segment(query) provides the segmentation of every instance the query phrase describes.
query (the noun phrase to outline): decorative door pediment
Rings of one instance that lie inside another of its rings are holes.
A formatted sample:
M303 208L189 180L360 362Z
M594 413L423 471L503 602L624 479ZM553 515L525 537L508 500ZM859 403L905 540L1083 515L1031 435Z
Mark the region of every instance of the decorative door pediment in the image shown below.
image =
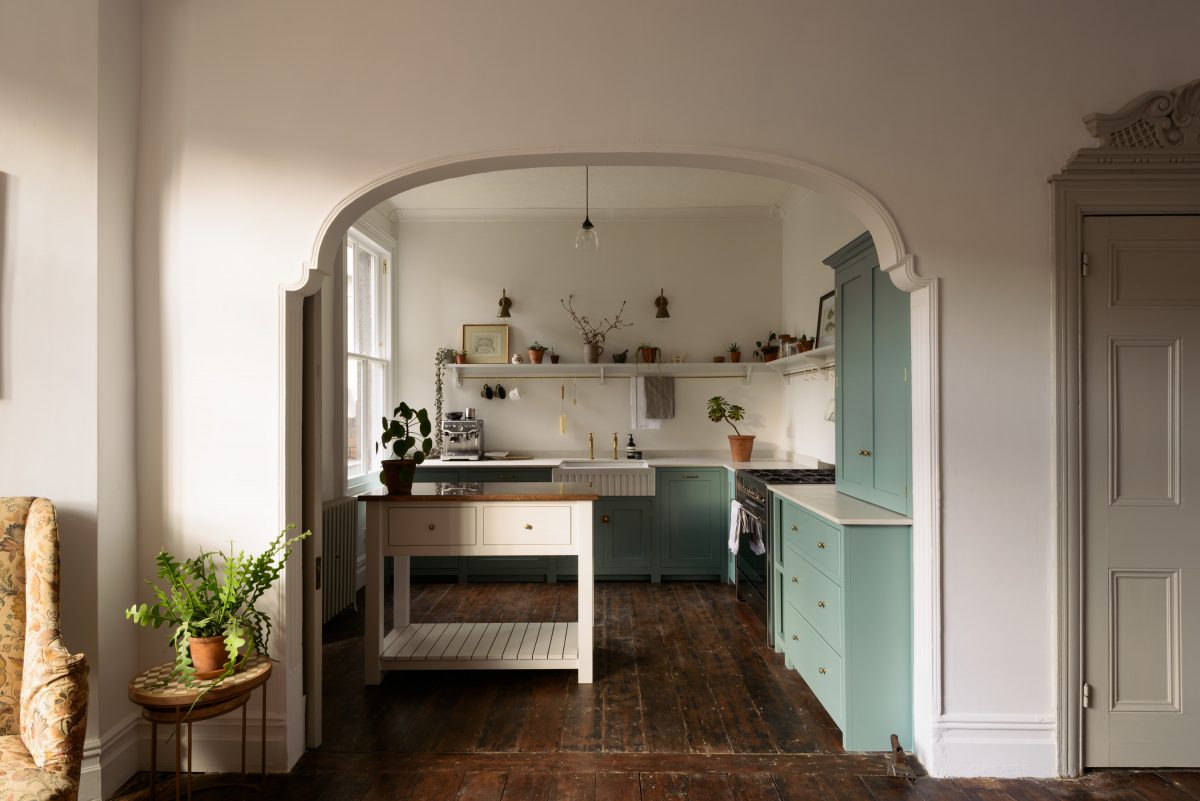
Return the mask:
M1159 90L1147 92L1132 100L1116 112L1091 114L1083 119L1088 131L1101 142L1098 146L1077 151L1064 169L1064 173L1126 171L1149 172L1161 171L1200 170L1200 80L1196 80L1171 90Z

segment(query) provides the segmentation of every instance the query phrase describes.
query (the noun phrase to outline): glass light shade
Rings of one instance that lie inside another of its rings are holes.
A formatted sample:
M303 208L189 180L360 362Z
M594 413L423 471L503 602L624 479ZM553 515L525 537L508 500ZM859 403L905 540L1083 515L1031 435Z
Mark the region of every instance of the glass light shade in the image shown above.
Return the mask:
M578 232L575 242L575 249L598 250L598 236L592 223L586 216Z

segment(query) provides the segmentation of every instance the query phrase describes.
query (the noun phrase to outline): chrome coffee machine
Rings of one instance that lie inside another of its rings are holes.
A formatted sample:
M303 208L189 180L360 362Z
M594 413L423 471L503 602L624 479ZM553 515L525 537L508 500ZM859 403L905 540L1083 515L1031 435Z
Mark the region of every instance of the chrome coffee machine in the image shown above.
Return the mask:
M484 450L483 421L475 417L475 408L468 408L462 412L447 412L441 426L442 446L442 457L443 461L462 460L481 460Z

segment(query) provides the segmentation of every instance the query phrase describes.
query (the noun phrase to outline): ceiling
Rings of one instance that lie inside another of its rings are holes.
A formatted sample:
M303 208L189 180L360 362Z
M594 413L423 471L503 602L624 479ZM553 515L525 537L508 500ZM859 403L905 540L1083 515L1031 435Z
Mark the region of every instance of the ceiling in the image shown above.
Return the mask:
M590 203L592 210L672 210L737 209L769 211L808 191L776 179L718 170L672 167L605 166L590 169ZM523 212L584 209L585 169L581 166L532 168L481 173L425 185L394 196L380 204L380 211L395 218L431 218L442 212L462 210Z

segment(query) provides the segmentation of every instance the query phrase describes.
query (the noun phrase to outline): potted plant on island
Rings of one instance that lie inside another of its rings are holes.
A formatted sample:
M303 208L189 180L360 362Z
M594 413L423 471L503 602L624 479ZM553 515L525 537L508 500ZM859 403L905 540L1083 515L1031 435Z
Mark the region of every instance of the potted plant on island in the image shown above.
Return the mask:
M380 442L376 444L376 451L382 443L385 452L390 450L394 458L382 460L380 479L391 495L410 495L416 467L426 459L433 448L432 426L426 409L414 409L402 401L394 410L392 419L382 418L383 432Z
M527 350L531 364L542 364L547 348L536 341L527 347Z
M763 362L769 362L778 358L780 347L777 343L778 339L775 332L771 331L766 342L758 341L756 344L755 356L760 356Z
M708 400L708 416L711 421L718 423L723 421L728 423L735 431L735 435L728 435L732 459L736 462L750 462L755 435L741 435L734 422L743 420L745 415L745 409L739 405L728 403L723 396L714 396Z
M729 354L729 359L731 363L737 363L741 361L741 356L742 354L740 346L737 342L732 342L729 346L728 350Z
M599 324L593 323L585 316L578 314L573 308L573 295L569 295L567 299L560 299L560 302L572 319L573 323L584 339L584 361L591 364L598 363L600 357L604 351L604 344L607 333L615 329L633 325L621 319L627 301L623 301L616 315L611 321L607 318L603 318Z
M255 605L278 578L293 547L312 533L307 531L289 539L286 534L294 527L290 525L272 540L264 552L256 556L248 556L242 550L231 556L221 551L202 551L197 557L180 562L164 549L156 556L157 576L167 582L165 587L146 581L154 590L156 601L153 605L135 604L125 610L125 617L142 626L152 625L156 629L166 625L175 628L169 640L175 654L171 678L180 680L190 688L196 680L214 679L218 682L235 672L253 649L267 656L271 629L271 618Z

